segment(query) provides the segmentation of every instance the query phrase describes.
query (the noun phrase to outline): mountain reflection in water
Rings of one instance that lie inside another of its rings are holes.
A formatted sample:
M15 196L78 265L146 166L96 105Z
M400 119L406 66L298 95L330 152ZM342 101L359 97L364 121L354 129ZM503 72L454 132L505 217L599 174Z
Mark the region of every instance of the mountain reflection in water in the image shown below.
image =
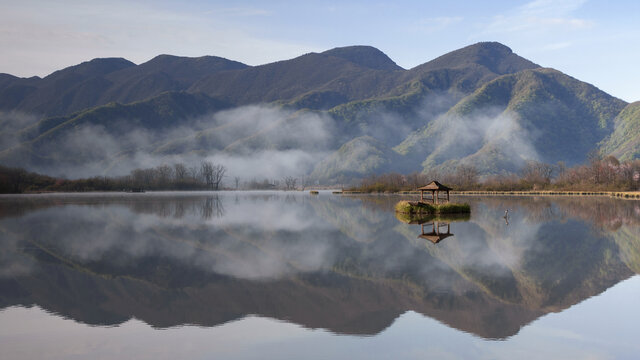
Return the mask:
M392 208L399 197L352 197L323 194L314 198L305 193L222 192L218 193L187 193L24 196L0 198L0 308L35 305L66 318L93 325L118 325L134 317L158 328L187 324L213 326L254 314L284 320L312 328L324 328L339 334L375 335L391 325L397 317L411 309L455 328L489 339L501 339L514 335L525 325L549 312L558 312L595 295L640 271L639 203L605 198L520 198L514 197L466 198L472 208L471 218L447 220L450 236L435 244L421 236L421 225L398 221ZM509 225L504 222L503 209L510 209ZM434 219L425 229L436 228Z

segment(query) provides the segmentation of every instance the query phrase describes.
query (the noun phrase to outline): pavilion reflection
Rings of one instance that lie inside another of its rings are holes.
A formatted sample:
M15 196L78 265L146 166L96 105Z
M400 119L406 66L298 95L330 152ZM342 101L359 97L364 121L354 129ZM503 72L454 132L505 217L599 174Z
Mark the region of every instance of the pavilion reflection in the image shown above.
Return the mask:
M454 235L451 231L451 223L458 221L467 221L471 218L469 214L430 215L409 215L400 213L396 213L396 218L401 222L412 225L420 225L421 231L417 238L427 240L434 244L436 244L449 237L453 237Z
M421 234L417 237L428 240L435 244L436 244L448 237L453 236L450 229L450 222L446 222L434 220L428 223L421 223Z

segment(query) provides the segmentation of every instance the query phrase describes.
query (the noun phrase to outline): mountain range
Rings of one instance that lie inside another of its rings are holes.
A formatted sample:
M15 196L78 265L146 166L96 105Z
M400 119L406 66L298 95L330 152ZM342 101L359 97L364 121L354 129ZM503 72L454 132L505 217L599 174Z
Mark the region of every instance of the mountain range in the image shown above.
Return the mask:
M259 66L251 66L215 56L192 58L162 55L140 65L121 58L96 59L55 72L43 78L22 78L0 73L0 164L57 174L64 173L71 176L126 173L134 167L147 167L170 161L211 157L220 161L238 162L262 153L277 154L303 153L299 160L279 164L281 175L308 175L322 183L344 182L373 173L451 170L460 164L473 165L484 175L518 171L527 160L574 165L584 162L593 151L627 160L640 157L640 114L638 103L630 104L556 70L542 67L513 53L507 46L493 42L482 42L456 50L408 70L402 68L381 51L370 46L348 46Z

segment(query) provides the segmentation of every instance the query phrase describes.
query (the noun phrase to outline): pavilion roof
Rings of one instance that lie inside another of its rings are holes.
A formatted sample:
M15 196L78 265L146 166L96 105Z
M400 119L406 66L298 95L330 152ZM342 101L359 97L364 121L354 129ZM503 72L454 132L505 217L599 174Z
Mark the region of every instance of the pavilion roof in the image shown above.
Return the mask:
M437 181L432 181L432 182L425 186L419 188L416 190L441 190L445 191L448 190L452 190L452 189L444 185L443 185Z

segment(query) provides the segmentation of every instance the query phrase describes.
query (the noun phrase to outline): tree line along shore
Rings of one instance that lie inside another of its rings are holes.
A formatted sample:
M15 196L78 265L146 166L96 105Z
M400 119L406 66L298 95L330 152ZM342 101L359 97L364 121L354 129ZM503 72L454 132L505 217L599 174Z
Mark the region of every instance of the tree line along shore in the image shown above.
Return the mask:
M626 198L640 198L640 159L621 162L612 156L602 158L591 158L588 163L568 168L562 163L552 165L534 161L527 162L520 172L481 176L474 166L461 165L452 170L405 174L393 173L369 175L345 188L344 193L409 193L435 179L453 188L453 194L482 195L605 195ZM132 170L129 175L114 177L98 176L80 179L68 179L39 174L19 168L0 167L0 193L70 192L151 190L218 190L222 189L295 190L306 187L305 178L299 183L297 177L285 176L279 179L244 180L239 177L230 177L223 165L203 161L197 166L188 166L182 163Z
M444 171L431 171L424 173L415 172L407 175L392 173L366 176L360 183L344 190L348 193L404 193L411 192L434 179L454 189L454 193L485 195L495 194L534 195L609 195L613 193L620 193L622 197L634 195L640 190L640 159L622 162L612 156L602 158L592 158L587 163L569 168L562 163L552 165L530 160L518 173L509 173L481 176L473 166L461 165L452 170Z
M305 177L299 182L297 177L287 176L277 179L242 179L236 176L230 177L225 166L208 161L203 161L195 166L188 166L183 163L166 164L150 168L132 170L128 175L115 177L99 176L77 179L67 179L63 176L57 177L31 172L21 168L15 168L0 166L0 193L8 194L55 192L129 191L129 192L178 190L182 191L213 190L239 190L243 189L260 190L271 190L275 189L288 190L298 189L298 184L305 188Z

